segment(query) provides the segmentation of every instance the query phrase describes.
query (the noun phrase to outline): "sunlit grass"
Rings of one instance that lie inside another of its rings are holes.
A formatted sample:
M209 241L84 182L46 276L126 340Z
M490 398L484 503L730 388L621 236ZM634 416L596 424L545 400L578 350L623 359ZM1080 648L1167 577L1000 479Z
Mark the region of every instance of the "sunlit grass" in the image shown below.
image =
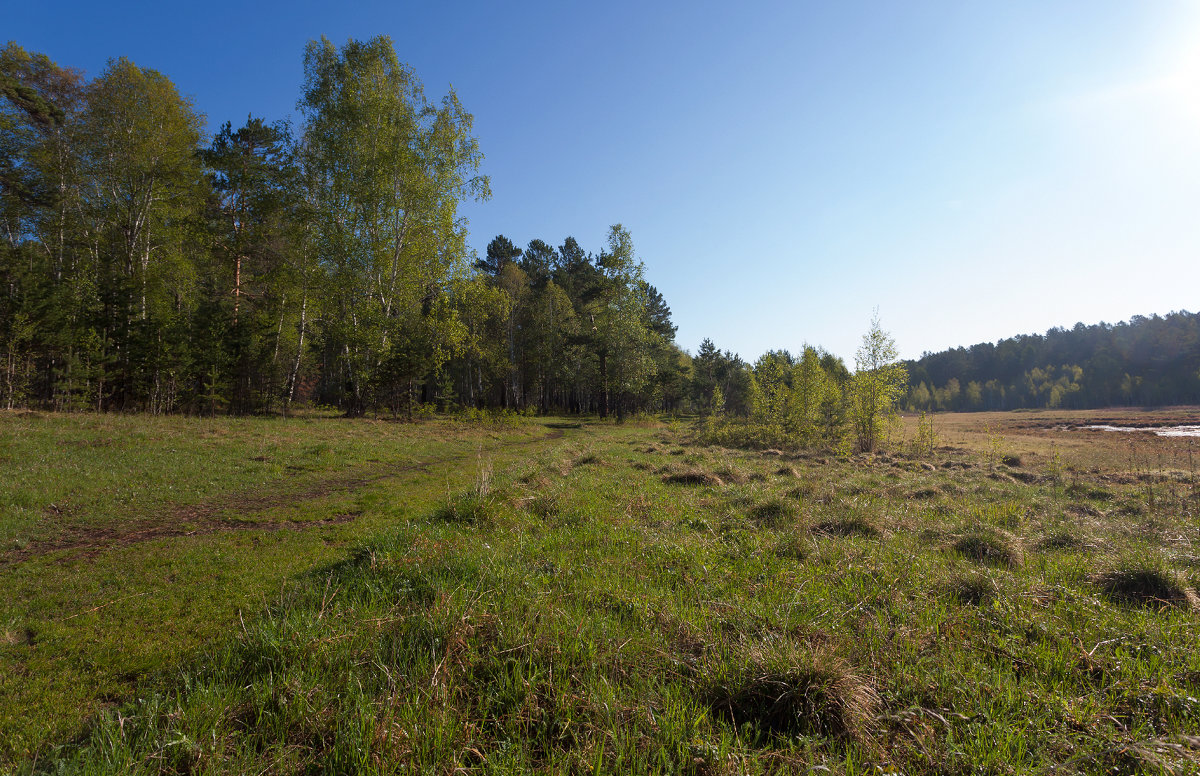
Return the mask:
M928 457L791 455L763 454L691 445L686 435L659 427L598 425L520 455L476 455L439 494L407 481L378 486L357 503L372 532L292 573L292 582L199 647L178 669L146 678L137 697L99 714L83 741L60 750L43 746L39 757L68 772L257 772L918 773L1195 773L1200 764L1194 733L1200 725L1200 675L1196 495L1187 482L1145 481L1125 467L1073 469L1057 479L1042 460L1022 450L1020 464L991 460L987 450L941 449ZM26 650L21 622L13 621L0 650ZM245 555L225 566L229 581L249 573Z

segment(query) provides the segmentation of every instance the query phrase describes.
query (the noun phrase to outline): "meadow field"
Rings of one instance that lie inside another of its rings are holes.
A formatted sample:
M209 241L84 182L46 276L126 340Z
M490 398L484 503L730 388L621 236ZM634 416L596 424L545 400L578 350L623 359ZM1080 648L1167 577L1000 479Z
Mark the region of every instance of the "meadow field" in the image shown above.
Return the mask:
M894 430L887 453L848 456L812 450L736 450L700 444L687 421L542 419L400 423L327 417L215 419L0 413L0 771L22 773L481 773L1186 774L1200 772L1200 526L1196 439L1086 430L1082 426L1196 423L1200 410L938 414L933 447L918 442L916 417Z

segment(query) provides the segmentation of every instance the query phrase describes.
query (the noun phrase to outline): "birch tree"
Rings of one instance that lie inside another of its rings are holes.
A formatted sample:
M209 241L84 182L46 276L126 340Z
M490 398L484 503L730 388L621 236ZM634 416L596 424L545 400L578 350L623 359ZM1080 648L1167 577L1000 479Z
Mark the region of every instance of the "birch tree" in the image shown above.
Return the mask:
M401 380L409 386L435 364L407 358L403 351L422 316L427 316L455 270L466 260L465 227L457 212L458 201L467 196L487 198L488 180L477 173L482 157L472 131L472 120L452 90L436 106L427 100L421 82L409 67L398 61L390 39L382 35L365 42L352 40L339 50L327 38L309 43L305 55L305 87L299 107L304 116L305 163L318 181L315 215L319 254L329 276L328 303L322 323L325 350L336 360L338 392L349 415L363 413L374 391L394 389L379 382ZM405 375L389 369L385 379L381 365L404 365Z
M110 61L105 71L88 86L82 126L83 209L82 237L96 266L103 317L103 340L112 343L112 358L118 371L116 401L122 407L134 403L156 412L169 406L176 390L183 338L182 330L193 294L196 267L188 253L197 244L198 212L202 204L200 168L196 154L203 118L166 77L122 58Z
M896 417L899 400L907 388L907 372L905 366L898 362L898 351L893 338L882 329L877 314L872 319L870 329L863 337L855 358L856 370L850 382L850 414L858 451L874 451L881 442L888 421Z

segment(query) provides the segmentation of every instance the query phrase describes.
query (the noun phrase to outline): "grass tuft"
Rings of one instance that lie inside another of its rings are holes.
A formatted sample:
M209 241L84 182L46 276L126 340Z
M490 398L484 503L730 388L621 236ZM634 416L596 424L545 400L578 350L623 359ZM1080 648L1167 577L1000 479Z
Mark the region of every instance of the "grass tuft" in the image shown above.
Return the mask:
M953 551L974 561L992 566L1017 567L1023 564L1023 553L1014 540L1000 533L977 531L960 538L953 544Z
M1150 565L1132 563L1095 575L1092 580L1108 598L1119 604L1152 608L1178 607L1189 608L1194 606L1195 596L1182 585L1170 571Z
M774 525L786 518L794 516L797 512L795 505L780 498L773 498L753 507L750 511L751 518L761 525Z
M1073 551L1082 549L1085 545L1083 539L1073 533L1064 530L1053 533L1040 540L1036 545L1039 550L1046 551Z
M726 464L716 471L716 475L724 481L733 484L744 484L749 481L750 477L747 473L731 464Z
M800 500L808 499L812 498L818 489L817 483L811 480L802 480L798 485L787 492L788 497Z
M472 489L448 501L434 512L433 516L436 521L452 524L469 525L485 525L494 522L499 509L496 499L489 493Z
M724 484L723 480L717 476L698 469L692 469L666 474L663 478L663 483L671 484L709 486L720 486Z
M766 660L751 660L705 688L706 700L716 714L762 738L804 735L863 741L870 738L870 728L880 702L879 696L869 684L855 674L844 660L828 654L798 654L793 652Z
M954 577L946 583L945 588L948 594L959 603L976 606L991 602L995 597L997 592L995 583L991 578L977 574L968 574Z
M1070 495L1079 498L1087 498L1100 501L1110 501L1113 497L1113 493L1105 488L1097 486L1093 486L1082 482L1067 485L1066 492Z
M528 501L528 508L531 513L544 518L555 516L561 511L561 497L559 493L555 492L542 492Z
M781 539L774 548L774 554L780 558L793 561L802 561L808 559L810 549L800 536L790 535Z

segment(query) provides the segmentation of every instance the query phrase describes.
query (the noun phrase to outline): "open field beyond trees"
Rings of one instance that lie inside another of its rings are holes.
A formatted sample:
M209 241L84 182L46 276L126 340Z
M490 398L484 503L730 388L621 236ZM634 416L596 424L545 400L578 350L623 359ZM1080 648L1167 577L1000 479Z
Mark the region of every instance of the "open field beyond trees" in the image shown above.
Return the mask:
M290 420L0 413L0 770L100 773L586 772L591 773L1195 773L1200 767L1200 567L1196 440L1081 430L1085 424L1195 423L1200 410L1132 411L986 413L935 416L933 450L919 443L916 417L892 430L887 453L850 455L781 449L750 451L703 445L690 422L545 420L384 422L314 417Z

